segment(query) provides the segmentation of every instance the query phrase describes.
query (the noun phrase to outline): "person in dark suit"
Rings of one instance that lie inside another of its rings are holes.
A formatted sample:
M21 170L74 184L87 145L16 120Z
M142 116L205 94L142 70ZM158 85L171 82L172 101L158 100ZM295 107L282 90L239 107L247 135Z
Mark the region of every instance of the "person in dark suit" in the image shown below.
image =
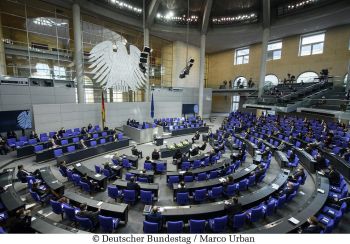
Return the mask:
M88 132L86 128L87 127L82 127L81 132L82 135L84 135L88 134Z
M33 183L32 187L32 191L38 194L40 198L44 198L47 197L50 192L51 191L47 188L41 187L40 183L37 181Z
M295 149L292 149L290 154L288 158L289 160L289 162L293 162L294 161L296 156Z
M64 132L65 134L65 130L63 126L58 132L58 134L62 139Z
M39 140L37 133L35 131L31 131L30 136L29 134L29 139L36 139L38 142Z
M204 151L206 149L207 143L208 142L204 142L200 147L198 147L199 150Z
M320 233L322 229L316 217L314 216L312 216L308 218L307 223L308 227L307 225L304 229L302 229L301 233L305 233L309 234L316 233Z
M181 181L178 186L178 190L177 188L176 193L187 193L188 191L188 189L186 189L185 182L183 181Z
M180 149L177 149L173 157L173 159L181 159L182 158L182 154Z
M137 177L139 178L143 178L147 179L148 183L152 182L152 180L151 176L150 176L146 174L146 170L144 168L142 171L141 169L141 174Z
M191 156L195 156L199 154L199 148L198 147L194 147L194 148L189 150L189 155Z
M163 223L163 219L161 213L159 211L158 207L154 206L152 209L152 211L147 215L146 216L146 221L154 223L157 223L158 225L158 230L160 231L162 228Z
M152 160L159 160L160 156L160 155L159 151L155 148L152 153Z
M288 177L288 180L295 182L301 177L302 178L306 177L305 176L305 173L303 168L298 168L293 174Z
M0 136L0 154L2 155L6 155L9 151L10 153L11 148L7 145L6 141Z
M287 199L288 197L288 196L292 194L295 190L294 191L294 187L293 183L288 181L287 186L280 192L280 196L284 194L286 194Z
M136 196L138 196L140 191L140 186L135 182L135 178L133 176L127 184L127 185L126 189L129 190L135 190Z
M65 176L67 173L67 166L65 161L63 161L59 163L59 169L63 170L61 171L64 172Z
M183 155L182 153L181 162L186 162L190 159L189 158L186 154L185 152Z
M195 144L193 143L197 140L199 140L200 136L199 131L196 131L194 136L192 138L192 143Z
M50 148L55 148L59 146L57 145L56 142L54 138L51 138L47 145L49 149Z
M134 145L131 150L133 155L137 156L138 158L142 158L143 156L142 155L142 151L138 150L135 145Z
M24 208L20 208L22 209L17 210L14 218L12 218L9 222L9 228L8 233L34 233L34 232L31 227L31 221L32 217L31 214L31 210L25 210Z
M213 148L210 152L209 157L209 161L212 162L212 159L217 156L216 155L216 154L214 149Z
M81 180L83 182L89 185L91 189L95 190L94 191L98 189L98 183L95 181L89 179L87 175L87 173L86 173L82 175Z
M237 197L233 197L232 196L231 201L225 201L225 206L224 208L227 213L228 217L228 225L231 226L233 221L233 216L236 214L240 213L242 211L242 207L240 203L239 204L238 199Z
M145 164L146 163L152 163L152 161L151 161L149 156L146 156Z
M87 129L89 132L93 127L91 123L90 124L89 122Z
M7 134L7 139L13 138L17 139L17 135L16 134L14 131L8 131Z
M256 169L255 170L256 179L255 177L256 181L256 183L258 182L260 177L265 173L265 170L263 166L262 165L258 165Z
M100 209L94 212L92 211L88 211L87 208L87 203L83 203L79 205L80 210L77 214L78 217L86 218L90 219L93 225L93 226L97 226L98 222L98 216L100 213Z
M113 172L114 173L112 168L110 167L109 162L106 162L104 165L104 169L108 170L111 176L112 174L113 176Z
M334 166L329 166L329 171L325 173L326 175L329 179L330 184L333 185L337 186L339 185L341 180L340 175L333 167Z
M32 174L32 173L24 169L23 165L18 165L17 169L18 167L17 177L22 183L26 183L27 181L26 177L29 176L33 175Z

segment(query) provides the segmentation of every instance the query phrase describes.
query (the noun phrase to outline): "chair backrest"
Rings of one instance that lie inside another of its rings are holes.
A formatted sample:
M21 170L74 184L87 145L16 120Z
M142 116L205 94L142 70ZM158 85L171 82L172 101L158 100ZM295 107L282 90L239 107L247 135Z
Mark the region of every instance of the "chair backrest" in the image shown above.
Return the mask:
M63 208L61 203L53 200L51 198L50 200L50 204L52 208L52 211L56 214L62 214L63 212Z
M67 145L68 144L68 140L61 140L61 145Z
M218 176L218 172L215 170L211 171L210 172L209 178L212 179L219 177Z
M43 149L43 145L35 145L34 147L34 151L37 152L44 150Z
M193 182L193 178L194 180L193 176L189 175L185 176L184 177L184 182Z
M216 218L213 219L214 222L213 223L212 230L215 232L223 232L225 229L227 224L228 216L226 216L228 215Z
M141 190L140 192L140 196L141 202L145 203L143 204L147 204L151 205L153 202L153 195L151 191L145 191Z
M191 168L191 166L190 162L183 162L181 166L182 171L183 170L187 170Z
M74 208L67 205L63 205L63 210L65 214L68 219L75 222L76 220L76 210Z
M239 214L235 214L233 217L233 227L234 229L238 229L242 227L243 226L244 226L246 218L246 214L245 213L241 213Z
M128 159L127 158L123 158L122 160L122 164L124 168L130 168L131 166L131 165Z
M93 225L90 219L88 218L80 217L76 215L76 219L80 226L81 227L87 230L89 230L93 229Z
M100 144L102 144L106 143L106 139L102 138L101 140L100 138Z
M228 196L232 196L236 194L236 192L238 189L237 184L232 184L228 185L226 189L226 193Z
M111 232L117 227L114 224L113 218L111 217L109 217L100 215L98 216L99 218L99 222L100 226L104 232Z
M152 163L144 163L144 169L147 170L153 170L153 168Z
M205 228L206 222L205 220L194 220L190 219L189 223L190 227L190 233L203 233L205 232Z
M40 197L37 193L32 191L33 190L29 190L32 197L36 202L41 202L41 198Z
M148 178L144 177L138 177L138 181L144 183L149 183L149 182Z
M130 181L131 178L135 176L134 174L130 173L126 173L125 178L125 180Z
M75 146L73 145L68 147L67 146L67 151L70 152L72 152L76 150Z
M72 139L73 144L74 143L78 143L79 142L79 138L75 137Z
M206 189L198 189L200 190L195 190L194 195L194 199L197 201L201 201L206 199L207 191Z
M179 179L180 181L179 176L169 176L168 181L169 181L169 185L170 183L171 185L175 183L179 183Z
M158 223L149 222L147 221L143 221L143 232L146 233L158 233Z
M79 185L82 187L83 191L89 192L90 194L91 190L90 185L84 182L80 181L79 180Z
M272 199L267 203L265 213L266 216L270 216L274 214L276 205L276 200L274 199Z
M156 166L156 171L159 172L164 172L166 169L166 165L162 163L157 163Z
M97 173L101 173L101 166L97 165L94 165L95 169L96 174Z
M201 161L199 160L195 160L193 163L193 168L196 169L194 168L199 168L201 165Z
M136 194L135 190L126 190L122 191L124 192L124 201L127 202L134 202L136 199Z
M283 206L283 205L286 201L286 194L284 194L278 198L277 203L277 207L279 208Z
M90 142L90 146L93 147L97 145L97 142L93 140L91 141Z
M32 145L36 144L37 142L37 140L35 139L29 139L28 143Z
M182 205L187 205L189 202L189 193L185 192L183 193L177 193L176 196L176 200L177 204Z
M184 225L183 221L167 221L167 232L170 233L182 233L183 231L183 225Z
M56 158L62 155L63 155L63 153L62 149L58 149L54 150L54 155Z
M257 207L252 208L251 213L251 222L255 222L262 218L263 218L264 214L263 207L262 205Z
M103 132L100 134L104 137L108 136L107 135L107 132Z
M222 194L223 188L222 186L216 186L218 187L214 187L213 186L212 191L213 196L220 196Z
M96 139L97 138L100 136L96 133L91 136Z
M204 171L203 173L199 173L197 179L199 181L203 181L207 180L207 175Z
M117 199L119 196L119 192L117 186L113 186L109 185L108 184L107 189L108 196L114 199Z

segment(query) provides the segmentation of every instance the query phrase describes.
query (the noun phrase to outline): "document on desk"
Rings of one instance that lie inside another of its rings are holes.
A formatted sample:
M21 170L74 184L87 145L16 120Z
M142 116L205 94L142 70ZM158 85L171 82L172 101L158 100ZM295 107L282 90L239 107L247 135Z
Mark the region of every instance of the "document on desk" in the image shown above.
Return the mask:
M320 193L324 194L326 192L322 189L319 188L316 190Z
M249 171L251 170L248 168L243 169L248 172Z
M97 178L102 176L100 175L102 174L95 174L95 178L96 176Z
M275 184L272 184L271 187L276 190L280 189L279 188L279 185Z
M300 221L293 217L292 217L288 219L290 222L296 225L296 224L300 223Z
M101 201L96 204L97 206L101 206L103 203L103 201Z
M58 183L58 180L55 180L51 182L53 184Z
M219 178L219 181L222 182L226 182L226 179L224 178Z
M76 166L79 167L81 166L81 163L77 163Z

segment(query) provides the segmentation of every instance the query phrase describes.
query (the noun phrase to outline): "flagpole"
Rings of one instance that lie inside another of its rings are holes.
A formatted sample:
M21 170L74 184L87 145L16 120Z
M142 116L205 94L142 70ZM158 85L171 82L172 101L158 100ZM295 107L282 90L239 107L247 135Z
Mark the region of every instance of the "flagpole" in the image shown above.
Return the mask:
M106 116L105 109L104 98L104 94L102 89L102 97L101 106L101 110L102 126L103 130L105 127L105 122Z

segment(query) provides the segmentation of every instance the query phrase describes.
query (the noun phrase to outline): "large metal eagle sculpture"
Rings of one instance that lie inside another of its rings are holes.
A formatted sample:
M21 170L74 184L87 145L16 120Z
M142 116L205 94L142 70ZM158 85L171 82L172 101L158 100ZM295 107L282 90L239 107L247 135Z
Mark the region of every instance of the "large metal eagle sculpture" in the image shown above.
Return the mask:
M120 91L137 90L144 87L146 80L147 73L142 72L139 66L141 51L135 46L127 43L126 39L118 35L120 38L109 41L104 41L94 46L90 52L89 61L92 63L89 68L93 69L91 72L95 74L93 79L105 89L114 88Z

